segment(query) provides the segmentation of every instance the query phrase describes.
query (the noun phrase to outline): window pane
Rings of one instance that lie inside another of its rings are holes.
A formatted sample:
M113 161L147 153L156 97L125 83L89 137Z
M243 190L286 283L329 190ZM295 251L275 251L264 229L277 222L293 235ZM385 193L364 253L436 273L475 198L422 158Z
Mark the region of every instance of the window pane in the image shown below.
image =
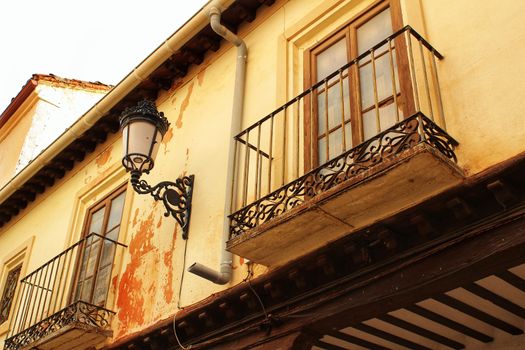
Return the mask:
M383 55L375 58L376 81L376 85L378 97L378 103L394 94L392 82L392 73L389 54L388 52ZM362 108L367 108L375 104L374 86L372 64L373 63L369 62L362 66L359 70L360 87L361 91L361 102ZM397 63L395 57L395 51L392 51L393 65L393 71L396 82L396 93L399 93L400 89L397 74Z
M329 134L329 160L330 160L340 155L352 147L351 144L351 124L346 122L345 127L345 135L346 149L343 148L342 129L340 128L334 131ZM324 137L318 140L319 165L327 162L326 155L326 138Z
M391 19L390 8L388 8L383 11L372 18L364 24L360 26L357 30L358 52L360 54L368 50L393 33Z
M111 265L110 265L98 271L95 288L93 296L93 304L98 305L104 305L106 297L110 279L111 275Z
M110 230L115 227L115 226L120 224L125 198L125 192L123 192L111 201L111 208L109 216L107 230Z
M100 240L98 240L89 247L87 248L87 252L89 255L89 257L87 261L86 271L85 275L88 277L92 276L94 274L96 265L98 258L100 247Z
M10 310L20 275L22 265L20 265L15 268L9 271L6 281L4 285L4 289L0 301L0 324L4 323L8 319Z
M87 302L91 302L90 298L91 294L91 291L93 283L93 278L88 278L90 279L85 280L82 287L80 294L80 300L86 301Z
M331 73L338 69L348 62L348 58L346 42L346 38L344 37L338 41L331 46L326 49L316 56L316 81L320 81L326 77Z
M120 226L114 227L111 231L106 234L106 238L110 239L111 240L116 241L118 240L118 236L120 228Z
M89 227L89 229L86 235L92 233L96 233L100 234L102 231L103 219L104 221L105 206L94 213L92 215L91 219L91 223Z
M380 115L380 131L383 131L394 125L396 122L396 116L393 102L389 104L384 106L379 109ZM376 115L375 109L373 109L363 115L363 124L364 140L370 139L372 137L378 134L377 126ZM403 117L401 111L399 111L400 119Z
M325 103L326 97L324 91L318 95L318 127L319 135L326 133L326 115L328 115L328 119L329 129L331 129L342 124L343 113L342 108L344 108L344 120L348 121L350 117L349 89L348 86L348 78L343 78L343 101L341 101L341 85L338 80L337 83L328 89L328 108L325 110Z
M100 263L100 267L103 267L107 265L112 265L113 261L114 254L115 248L115 244L109 241L105 240L104 242L102 254Z

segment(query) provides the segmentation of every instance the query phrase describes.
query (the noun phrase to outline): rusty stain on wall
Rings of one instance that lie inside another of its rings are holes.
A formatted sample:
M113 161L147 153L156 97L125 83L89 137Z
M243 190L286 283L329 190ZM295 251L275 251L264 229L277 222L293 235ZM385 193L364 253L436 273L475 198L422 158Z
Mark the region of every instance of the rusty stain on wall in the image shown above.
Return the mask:
M113 150L113 145L111 145L105 149L96 159L95 162L99 168L105 165L109 160L111 156L112 148Z
M172 140L173 136L173 129L174 128L170 127L164 136L161 142L163 144L164 148L164 154L167 154L169 150L168 150L167 146L170 141Z
M126 334L130 327L143 324L145 315L144 308L144 304L145 300L142 292L142 277L139 273L139 269L144 261L140 258L155 248L151 241L153 237L154 215L152 211L147 218L140 222L139 228L129 244L129 248L130 260L125 269L120 282L118 292L117 305L119 309L118 316L120 323L119 335Z
M167 304L170 304L173 300L174 295L173 282L173 252L175 251L175 247L176 239L178 231L178 227L179 226L175 225L174 230L172 237L172 243L170 249L164 253L163 258L163 262L167 269L166 279L166 283L163 288L164 298Z
M178 118L175 124L175 125L179 130L182 126L182 123L183 115L189 104L194 85L194 81L191 81L188 87L188 90L186 95L183 101L182 101L180 109Z
M165 252L163 257L164 259L164 264L167 268L168 269L167 273L167 277L166 284L164 287L163 291L165 300L168 304L172 302L174 293L173 286L173 265L172 261L173 257L173 250L168 250L170 251Z
M136 208L134 214L134 216L132 222L132 227L135 227L138 221L139 208Z

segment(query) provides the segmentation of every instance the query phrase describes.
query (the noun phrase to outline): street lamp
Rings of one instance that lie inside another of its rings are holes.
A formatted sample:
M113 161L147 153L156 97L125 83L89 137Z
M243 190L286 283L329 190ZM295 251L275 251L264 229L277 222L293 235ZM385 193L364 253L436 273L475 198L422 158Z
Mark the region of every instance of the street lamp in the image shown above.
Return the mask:
M154 102L147 100L142 100L135 106L125 108L120 117L120 123L123 139L124 155L121 163L131 175L131 183L135 191L140 194L151 194L155 200L162 200L166 209L165 216L172 215L181 226L183 239L187 239L191 212L191 203L194 179L194 175L184 176L175 180L176 182L164 181L152 187L144 180L139 180L143 173L149 174L154 166L154 161L162 139L170 125L163 113L158 111Z

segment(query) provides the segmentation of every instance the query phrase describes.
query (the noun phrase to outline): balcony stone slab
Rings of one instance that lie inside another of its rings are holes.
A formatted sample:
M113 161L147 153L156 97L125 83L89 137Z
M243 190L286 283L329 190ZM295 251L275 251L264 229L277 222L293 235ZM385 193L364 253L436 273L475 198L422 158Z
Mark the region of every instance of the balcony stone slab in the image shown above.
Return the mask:
M254 262L272 267L276 267L304 255L376 222L392 216L399 212L416 205L462 182L464 178L462 170L452 161L427 143L421 143L390 157L349 179L312 198L306 200L300 205L271 220L246 231L228 241L227 248L233 253L249 259Z

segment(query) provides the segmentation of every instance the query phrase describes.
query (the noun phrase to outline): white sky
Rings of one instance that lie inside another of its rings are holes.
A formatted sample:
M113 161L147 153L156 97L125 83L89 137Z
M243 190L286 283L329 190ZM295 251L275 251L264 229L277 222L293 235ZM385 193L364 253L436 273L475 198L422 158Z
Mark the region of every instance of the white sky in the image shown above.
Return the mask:
M101 82L115 85L205 4L207 0L9 0L0 2L0 114L33 73L54 74L62 77Z

